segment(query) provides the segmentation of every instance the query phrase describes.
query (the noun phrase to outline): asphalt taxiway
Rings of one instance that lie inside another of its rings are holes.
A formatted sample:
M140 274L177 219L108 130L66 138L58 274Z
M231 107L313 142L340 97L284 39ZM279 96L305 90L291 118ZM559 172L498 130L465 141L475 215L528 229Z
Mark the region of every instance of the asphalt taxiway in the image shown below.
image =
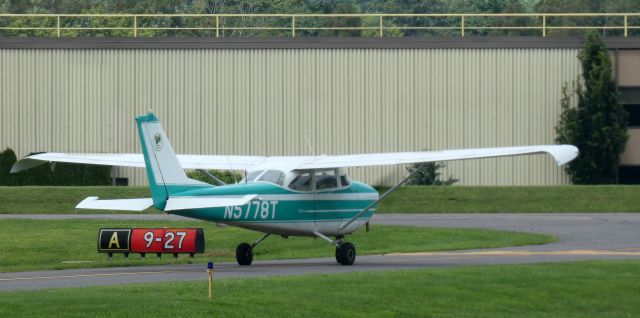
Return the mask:
M333 257L308 259L262 261L257 258L251 266L239 266L234 263L216 264L216 280L225 278L338 273L360 271L380 271L432 267L446 267L471 265L512 264L606 259L640 259L640 213L614 213L564 214L378 214L373 217L371 235L375 235L375 224L441 227L485 228L526 232L547 233L558 237L558 242L543 245L442 252L414 253L398 253L381 255L359 256L353 266L339 266ZM0 273L0 291L110 285L134 283L197 280L206 280L205 264L194 264L66 270L6 273ZM72 214L68 215L50 215L22 214L18 215L0 215L0 219L6 218L57 219L120 219L135 220L165 219L182 220L180 217L156 214L136 215L107 214L93 215Z

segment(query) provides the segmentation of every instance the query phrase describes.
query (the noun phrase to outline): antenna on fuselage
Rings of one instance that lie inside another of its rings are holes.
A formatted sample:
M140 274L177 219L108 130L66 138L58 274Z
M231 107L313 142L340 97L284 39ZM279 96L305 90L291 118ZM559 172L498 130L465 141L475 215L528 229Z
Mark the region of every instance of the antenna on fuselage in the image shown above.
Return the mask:
M310 152L312 156L315 156L315 152L307 135L306 133L304 136L308 147Z

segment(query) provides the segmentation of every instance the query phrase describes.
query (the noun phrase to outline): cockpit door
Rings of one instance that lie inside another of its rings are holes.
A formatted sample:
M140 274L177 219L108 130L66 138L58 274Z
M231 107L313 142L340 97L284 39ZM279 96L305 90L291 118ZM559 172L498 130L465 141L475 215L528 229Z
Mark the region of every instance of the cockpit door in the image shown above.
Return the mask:
M313 177L315 201L315 220L317 228L337 227L342 220L345 207L343 195L340 190L341 190L339 179L338 169L320 169L313 171Z

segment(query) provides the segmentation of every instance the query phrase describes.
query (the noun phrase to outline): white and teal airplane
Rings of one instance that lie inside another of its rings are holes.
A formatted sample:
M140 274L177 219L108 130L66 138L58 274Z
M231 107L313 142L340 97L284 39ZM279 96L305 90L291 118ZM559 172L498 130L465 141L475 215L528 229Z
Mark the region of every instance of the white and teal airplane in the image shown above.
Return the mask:
M377 153L371 154L273 157L257 156L242 156L176 155L157 117L150 112L136 119L143 154L119 154L41 153L26 157L15 164L11 172L16 172L48 162L60 162L135 167L146 167L152 198L134 199L100 200L96 197L89 197L78 204L76 208L141 211L153 205L164 212L263 232L264 236L252 243L240 243L236 250L237 263L241 265L251 265L253 258L253 249L269 235L319 237L336 246L336 260L343 265L352 265L356 257L355 246L343 239L367 223L374 213L376 204L389 193L405 182L407 177L380 197L375 189L365 184L350 179L345 169L350 167L405 164L544 153L550 154L560 166L578 156L578 149L570 145L550 145L452 150L429 152ZM216 186L188 178L183 169L233 169L246 171L246 178L235 184Z

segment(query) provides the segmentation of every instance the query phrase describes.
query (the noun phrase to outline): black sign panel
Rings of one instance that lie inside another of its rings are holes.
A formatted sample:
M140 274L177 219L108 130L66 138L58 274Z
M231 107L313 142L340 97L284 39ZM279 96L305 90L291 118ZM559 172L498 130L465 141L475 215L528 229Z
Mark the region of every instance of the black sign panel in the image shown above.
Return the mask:
M107 252L109 253L118 252L128 253L130 249L130 243L131 229L100 229L98 241L98 252Z

